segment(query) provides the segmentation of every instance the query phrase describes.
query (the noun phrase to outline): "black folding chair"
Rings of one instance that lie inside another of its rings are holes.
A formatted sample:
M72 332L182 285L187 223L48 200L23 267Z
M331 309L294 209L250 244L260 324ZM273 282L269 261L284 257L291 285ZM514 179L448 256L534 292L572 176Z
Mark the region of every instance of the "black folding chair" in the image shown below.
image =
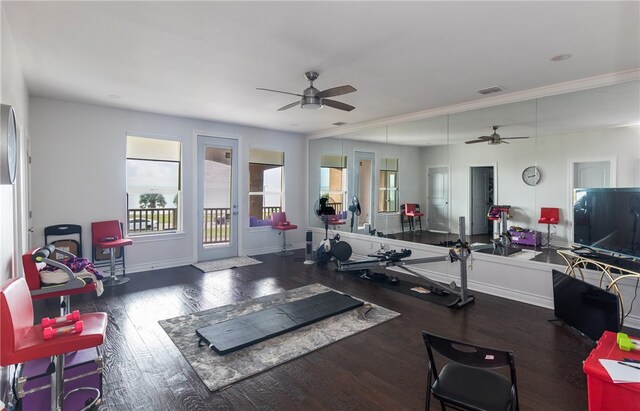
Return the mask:
M52 244L58 248L71 253L78 257L82 257L82 228L80 225L70 224L60 224L56 225L48 226L44 228L45 244ZM55 260L67 257L55 253L51 258Z
M483 347L438 336L423 331L422 335L428 352L429 362L425 411L429 409L431 394L440 402L443 411L446 403L455 407L467 410L519 410L518 402L514 353L510 351L504 351ZM433 349L451 361L438 371L434 358ZM510 379L492 369L508 367L510 372Z

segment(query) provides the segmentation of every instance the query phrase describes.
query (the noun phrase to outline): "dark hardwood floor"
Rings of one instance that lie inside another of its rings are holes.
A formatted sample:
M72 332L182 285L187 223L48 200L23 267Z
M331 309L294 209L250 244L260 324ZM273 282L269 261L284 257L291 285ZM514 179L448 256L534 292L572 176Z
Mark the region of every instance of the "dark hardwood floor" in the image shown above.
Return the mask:
M132 274L129 284L107 289L101 297L83 295L72 298L72 308L83 312L103 311L109 314L108 334L103 349L105 362L103 410L245 410L258 409L281 410L419 410L424 408L427 357L421 336L422 330L497 348L512 349L515 353L521 410L587 410L587 387L581 364L593 347L592 343L569 329L547 322L554 316L550 310L474 292L475 302L459 309L450 309L380 287L375 283L333 271L333 267L324 268L302 264L300 250L294 257L256 256L263 264L205 274L190 266ZM319 283L399 312L400 317L215 392L208 390L158 324L160 320L299 287L314 283ZM53 301L37 301L36 318L55 315L57 307ZM438 402L432 402L432 409L439 409Z

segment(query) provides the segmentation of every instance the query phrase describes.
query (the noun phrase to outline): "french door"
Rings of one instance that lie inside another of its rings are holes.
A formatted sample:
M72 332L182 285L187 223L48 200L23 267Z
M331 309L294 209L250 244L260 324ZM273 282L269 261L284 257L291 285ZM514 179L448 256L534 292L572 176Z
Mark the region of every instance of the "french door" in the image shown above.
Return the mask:
M238 181L238 141L234 139L198 135L198 148L197 152L198 164L198 198L197 203L198 211L197 225L198 261L205 261L238 256Z

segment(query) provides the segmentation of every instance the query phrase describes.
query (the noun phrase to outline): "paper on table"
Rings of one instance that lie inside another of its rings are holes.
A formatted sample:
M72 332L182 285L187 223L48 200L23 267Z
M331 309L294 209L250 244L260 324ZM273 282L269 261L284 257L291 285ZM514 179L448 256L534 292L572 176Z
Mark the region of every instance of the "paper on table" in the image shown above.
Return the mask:
M640 383L640 370L635 368L631 367L625 365L619 364L617 360L599 359L600 362L612 379L614 383ZM630 364L636 367L640 366L637 364Z

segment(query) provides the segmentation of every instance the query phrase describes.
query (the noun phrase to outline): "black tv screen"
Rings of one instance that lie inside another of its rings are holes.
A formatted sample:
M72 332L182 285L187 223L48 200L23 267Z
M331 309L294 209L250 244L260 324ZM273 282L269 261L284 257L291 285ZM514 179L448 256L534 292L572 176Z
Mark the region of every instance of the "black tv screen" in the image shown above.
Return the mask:
M640 187L632 188L598 188L574 189L573 219L574 223L574 243L602 251L634 257L640 257Z
M605 330L609 331L618 332L620 328L620 313L618 296L603 289L556 270L552 270L553 280L554 315L567 325L574 328L595 341L599 339Z

